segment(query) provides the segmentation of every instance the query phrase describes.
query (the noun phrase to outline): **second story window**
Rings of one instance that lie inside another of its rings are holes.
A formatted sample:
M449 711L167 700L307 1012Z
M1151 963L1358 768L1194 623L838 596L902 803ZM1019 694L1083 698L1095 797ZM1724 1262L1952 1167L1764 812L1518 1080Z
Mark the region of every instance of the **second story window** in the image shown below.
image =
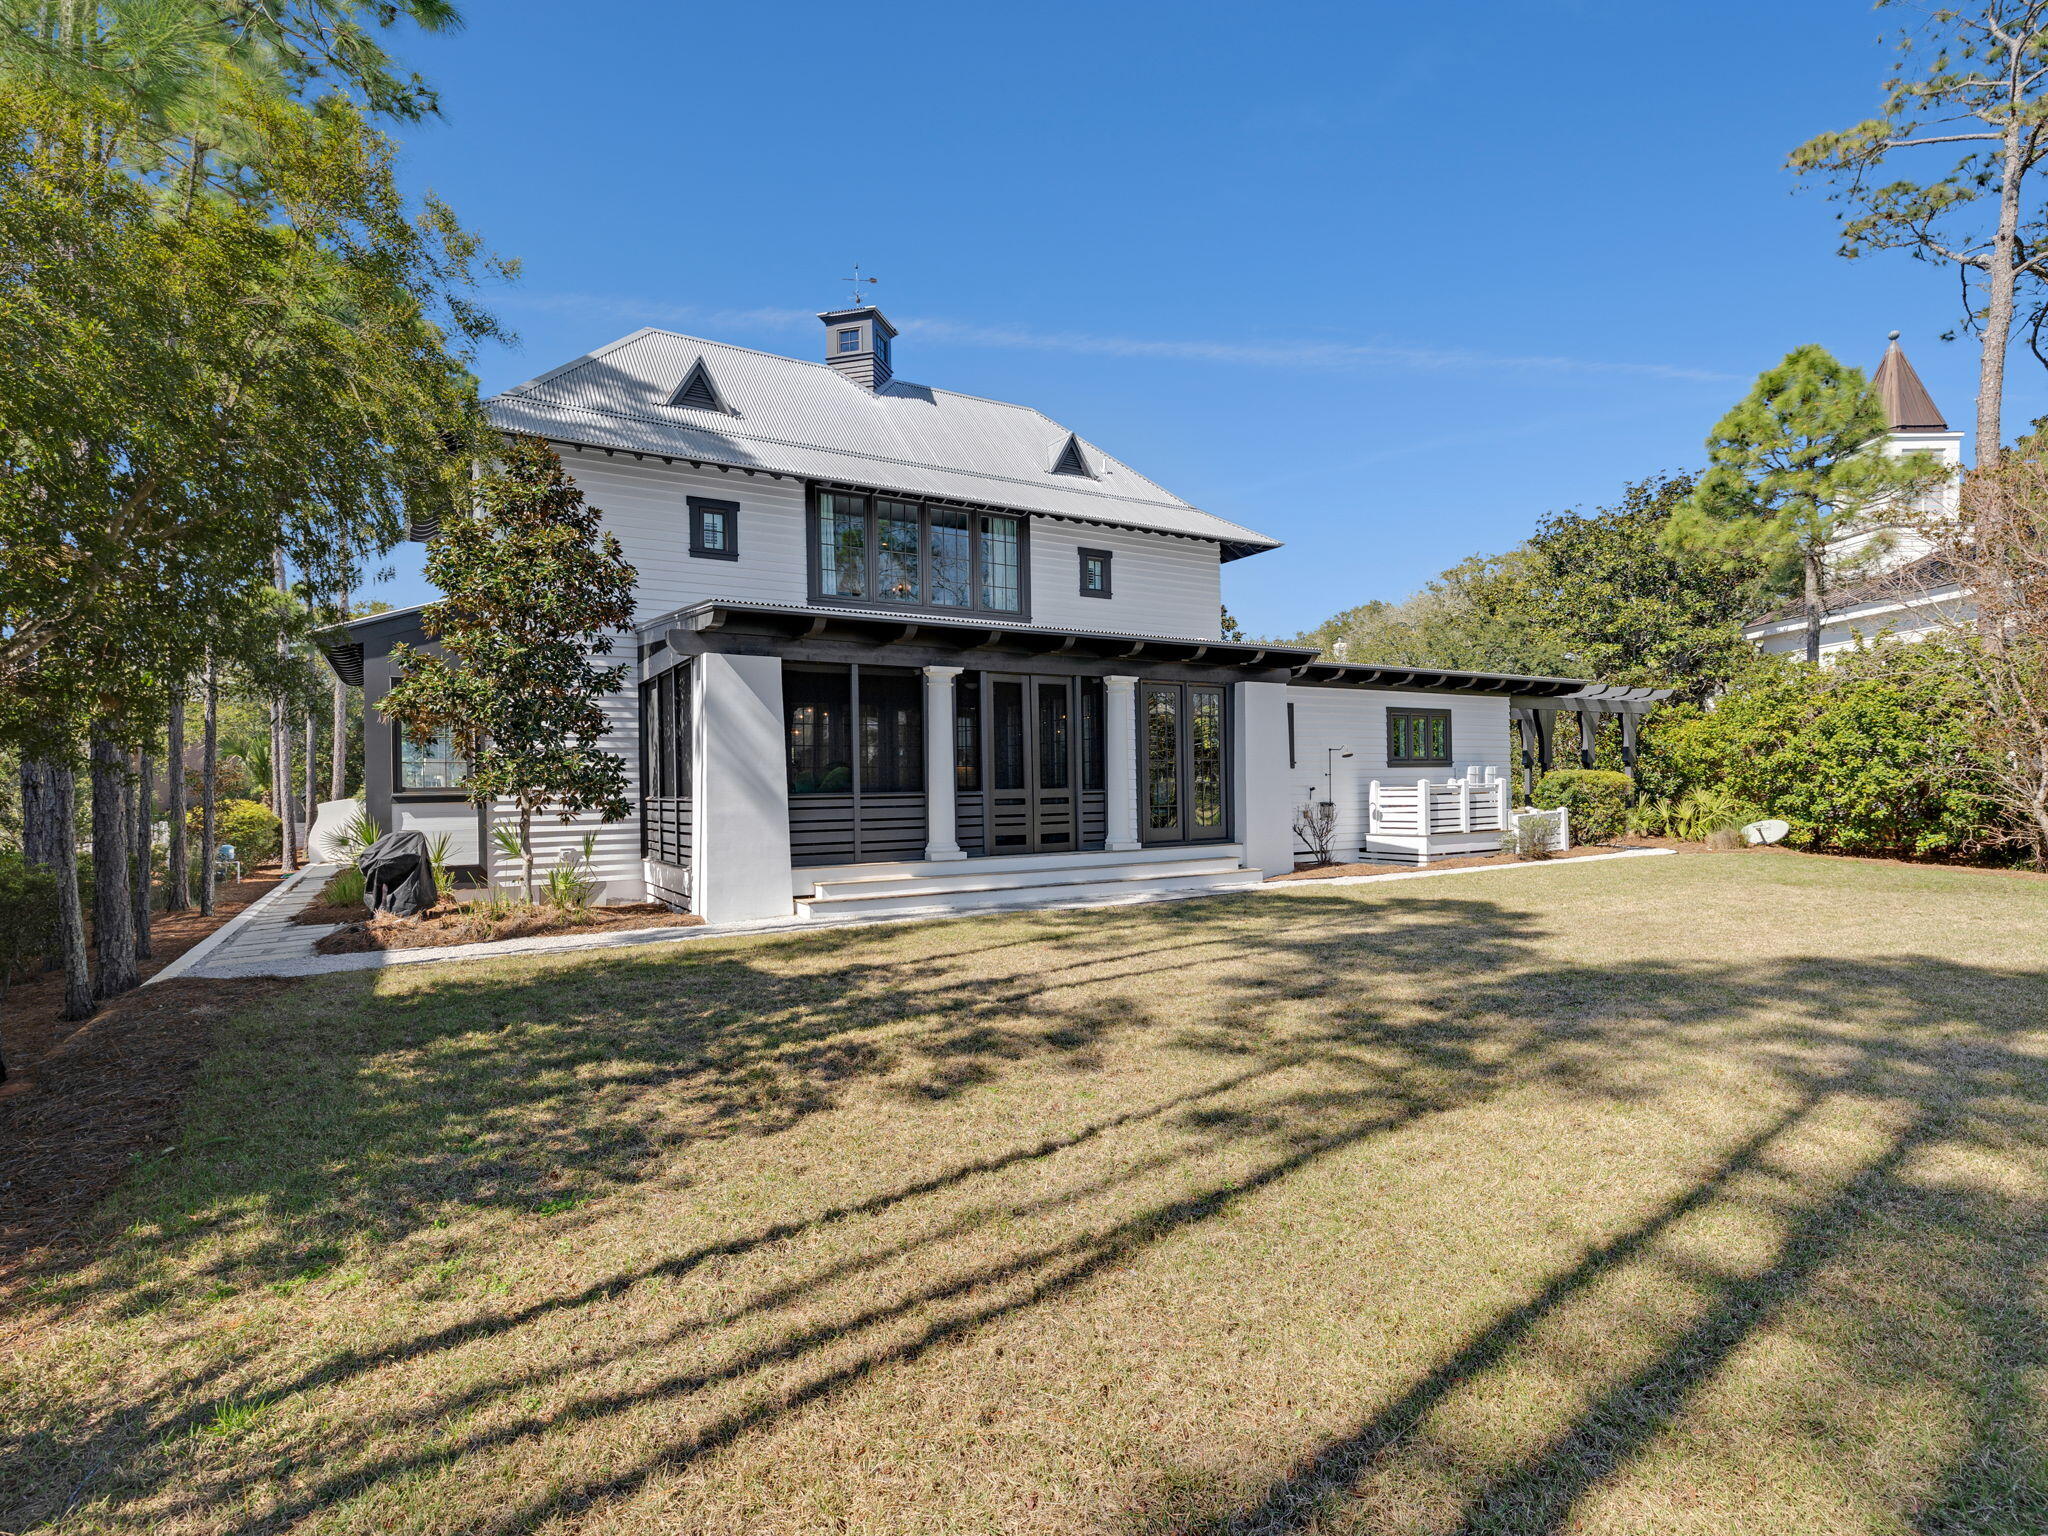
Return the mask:
M690 554L697 557L733 560L738 559L738 503L691 496L688 500L690 527Z
M1108 599L1112 596L1111 578L1112 552L1104 550L1083 548L1078 551L1079 563L1079 591L1082 596Z
M933 505L903 499L836 492L819 492L813 513L811 594L814 601L1023 616L1026 611L1027 532L1021 517Z

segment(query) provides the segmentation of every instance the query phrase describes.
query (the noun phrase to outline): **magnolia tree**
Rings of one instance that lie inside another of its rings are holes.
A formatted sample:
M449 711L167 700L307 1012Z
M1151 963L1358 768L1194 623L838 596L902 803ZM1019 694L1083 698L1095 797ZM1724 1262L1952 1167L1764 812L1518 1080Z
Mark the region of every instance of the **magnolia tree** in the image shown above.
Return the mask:
M445 516L426 560L426 574L447 596L423 610L421 624L443 654L395 646L399 680L381 702L382 711L417 745L449 732L470 758L468 792L476 804L511 801L517 816L523 890L529 903L535 898L531 829L535 814L551 809L565 822L588 811L611 823L628 815L624 761L601 745L609 727L600 701L623 683L627 668L595 664L632 617L635 573L546 443L524 437L511 439L494 468L478 480L470 509Z
M1831 578L1828 544L1858 521L1881 509L1892 522L1905 515L1916 497L1947 474L1929 454L1890 456L1881 451L1889 423L1860 370L1841 364L1822 347L1805 344L1759 376L1751 392L1718 423L1706 443L1712 464L1671 519L1667 535L1675 548L1743 553L1801 592L1806 621L1806 659L1817 662Z

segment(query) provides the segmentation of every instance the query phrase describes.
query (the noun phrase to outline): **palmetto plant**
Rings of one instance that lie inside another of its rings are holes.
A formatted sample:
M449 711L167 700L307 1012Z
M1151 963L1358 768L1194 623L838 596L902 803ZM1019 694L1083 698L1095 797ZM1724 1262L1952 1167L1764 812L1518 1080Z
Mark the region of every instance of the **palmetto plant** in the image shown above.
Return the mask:
M428 845L428 858L436 892L446 892L449 882L449 867L452 850L452 835L443 832L432 838Z
M351 861L359 861L365 851L384 835L382 829L373 817L365 810L357 813L342 826L338 836L343 849Z
M551 904L566 911L587 909L600 885L593 872L596 834L586 833L581 842L580 852L564 855L563 861L548 873L546 881L547 900Z

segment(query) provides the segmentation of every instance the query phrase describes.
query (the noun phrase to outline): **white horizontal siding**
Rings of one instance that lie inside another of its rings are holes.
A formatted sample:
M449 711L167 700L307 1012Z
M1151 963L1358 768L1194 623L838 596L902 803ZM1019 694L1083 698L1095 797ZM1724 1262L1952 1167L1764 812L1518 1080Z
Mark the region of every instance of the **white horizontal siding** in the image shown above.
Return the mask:
M620 543L638 578L636 616L643 621L708 598L804 606L809 601L806 498L802 483L582 451L563 450L564 464ZM1029 529L1032 621L1052 626L1217 639L1221 606L1219 549L1211 542L1034 518ZM737 561L691 556L687 498L694 495L739 503ZM1078 550L1084 547L1109 550L1113 557L1111 598L1083 598L1079 592Z
M456 866L476 865L482 862L479 843L477 810L472 803L462 802L419 804L397 799L393 808L393 832L419 831L428 839L430 845L440 836L448 837L448 864Z
M1510 709L1506 698L1388 690L1360 690L1290 687L1286 694L1294 716L1294 770L1287 781L1293 809L1322 798L1335 799L1338 815L1334 849L1339 859L1355 858L1366 829L1367 787L1372 780L1407 784L1423 778L1441 779L1490 766L1506 777L1511 767ZM1453 766L1448 768L1390 767L1386 761L1387 739L1386 711L1390 708L1448 709L1451 714ZM1331 758L1329 749L1342 747L1354 753L1351 759Z
M1078 629L1219 639L1221 607L1220 554L1215 543L1038 518L1031 527L1032 620L1037 624ZM1103 549L1112 553L1112 596L1106 600L1079 594L1079 554L1081 548Z
M563 462L590 504L600 510L637 574L636 618L642 622L695 602L716 598L800 605L806 602L805 487L798 481L705 470L598 452L562 449ZM691 556L687 497L694 495L738 504L736 561Z
M638 719L638 687L640 674L630 637L621 637L609 658L600 658L601 662L630 664L623 687L600 701L611 727L601 745L624 761L628 818L606 825L594 814L576 816L565 823L553 810L536 813L531 828L536 882L544 880L546 871L580 851L584 834L596 833L592 870L602 883L595 900L606 905L647 900L641 852ZM518 864L506 860L494 845L487 850L492 883L502 886L517 884ZM500 799L492 805L492 825L518 826L516 805Z

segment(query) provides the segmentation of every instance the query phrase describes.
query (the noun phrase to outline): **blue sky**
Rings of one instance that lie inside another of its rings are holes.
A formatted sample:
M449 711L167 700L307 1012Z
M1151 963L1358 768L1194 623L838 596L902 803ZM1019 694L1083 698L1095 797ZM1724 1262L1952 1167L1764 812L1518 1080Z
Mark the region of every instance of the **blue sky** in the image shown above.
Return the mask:
M1811 340L1868 369L1895 327L1953 425L1968 425L1972 350L1937 338L1957 318L1953 276L1902 256L1838 258L1829 203L1781 169L1791 145L1871 111L1889 17L1853 0L1665 5L1614 3L1089 4L603 4L470 0L465 31L400 47L442 92L444 120L406 133L408 175L443 195L525 273L493 298L521 344L479 360L485 389L502 388L649 323L803 357L822 355L817 310L843 301L852 262L882 278L874 297L902 330L897 369L912 380L1037 406L1204 508L1284 539L1286 548L1225 567L1225 600L1252 633L1287 634L1366 598L1398 598L1464 555L1511 546L1548 510L1602 504L1630 479L1696 463L1704 433L1764 365ZM2042 371L2017 353L2008 428L2048 410ZM412 546L379 596L410 603L425 595Z

